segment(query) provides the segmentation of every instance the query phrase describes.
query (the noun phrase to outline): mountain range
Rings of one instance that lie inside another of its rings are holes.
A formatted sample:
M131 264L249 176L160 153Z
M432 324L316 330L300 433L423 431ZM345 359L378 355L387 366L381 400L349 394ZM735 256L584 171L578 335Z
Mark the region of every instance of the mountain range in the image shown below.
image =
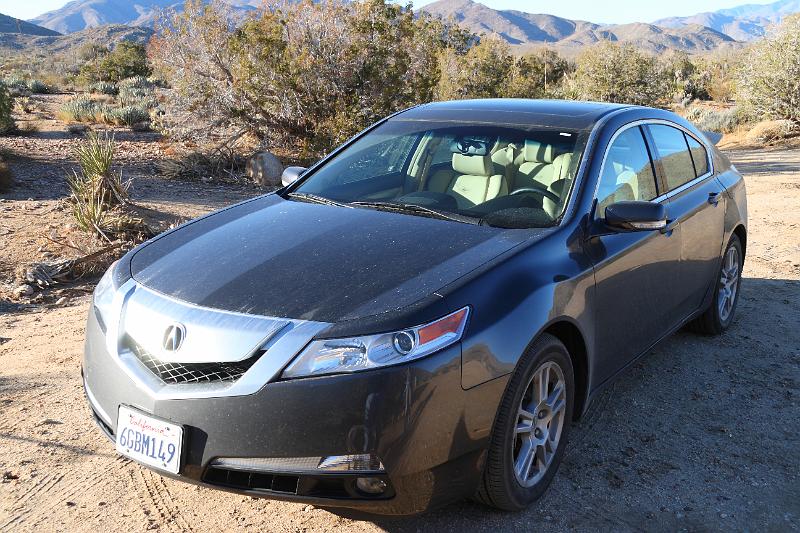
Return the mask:
M474 0L439 0L419 9L431 14L455 21L477 34L494 34L504 39L519 52L543 46L551 47L566 55L577 53L582 47L604 40L633 44L639 48L654 53L675 50L695 53L740 46L745 42L762 37L775 24L788 14L800 11L800 0L780 0L766 5L752 4L684 17L665 18L652 23L602 24L579 20L572 20L552 15L493 9ZM108 24L151 27L164 9L181 9L183 0L73 0L62 7L34 18L30 22L44 28L66 34ZM263 0L224 0L235 13L245 13L257 9Z
M0 14L0 33L5 34L35 35L38 36L54 36L59 35L59 32L46 28L12 17L6 15Z

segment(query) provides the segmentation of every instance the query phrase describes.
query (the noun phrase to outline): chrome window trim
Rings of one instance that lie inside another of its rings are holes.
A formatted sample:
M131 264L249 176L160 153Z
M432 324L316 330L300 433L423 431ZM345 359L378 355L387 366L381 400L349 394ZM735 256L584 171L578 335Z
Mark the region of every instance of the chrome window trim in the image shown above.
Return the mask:
M588 170L588 155L590 150L597 141L600 131L605 124L612 118L617 115L630 109L629 107L621 107L603 116L599 121L595 123L591 131L584 147L584 151L576 171L576 177L569 192L569 198L567 204L560 216L560 220L558 226L562 226L565 222L571 219L577 209L578 197L584 184L587 179ZM597 184L594 192L596 196L597 188Z
M692 137L704 148L708 165L708 172L688 182L649 201L660 203L704 181L714 175L713 159L710 155L710 151L705 141L697 138L697 136L686 128L674 122L663 119L641 119L626 124L617 129L609 141L604 153L598 177L593 195L593 203L592 210L594 210L596 204L600 181L602 178L609 152L618 136L631 128L644 125L659 124L673 127ZM652 160L652 164L655 165L655 160ZM658 186L658 177L656 176ZM687 150L689 149L687 142Z
M131 350L126 348L123 342L125 333L120 326L124 323L122 315L126 307L125 303L137 289L151 291L131 278L119 288L115 300L115 315L118 319L107 329L105 347L113 362L140 388L148 393L150 397L156 400L227 397L253 394L278 377L282 371L310 341L315 336L324 329L330 327L328 323L276 317L264 317L202 307L187 303L159 293L164 299L171 300L174 304L201 311L205 314L216 313L228 316L270 319L287 323L281 329L270 336L264 345L257 347L266 351L237 381L184 384L166 384L147 368Z

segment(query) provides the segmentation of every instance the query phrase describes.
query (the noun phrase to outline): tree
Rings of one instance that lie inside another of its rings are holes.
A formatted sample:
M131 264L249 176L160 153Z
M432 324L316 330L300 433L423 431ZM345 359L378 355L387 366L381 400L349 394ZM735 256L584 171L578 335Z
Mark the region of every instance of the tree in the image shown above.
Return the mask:
M572 89L578 98L608 102L625 103L639 105L656 105L669 97L672 90L672 82L670 73L664 70L655 58L639 51L629 44L620 45L609 41L605 41L588 49L579 56L577 69L574 77L571 81Z
M776 119L789 119L800 123L800 15L794 15L783 20L777 31L752 46L740 67L737 89L738 102L753 117Z

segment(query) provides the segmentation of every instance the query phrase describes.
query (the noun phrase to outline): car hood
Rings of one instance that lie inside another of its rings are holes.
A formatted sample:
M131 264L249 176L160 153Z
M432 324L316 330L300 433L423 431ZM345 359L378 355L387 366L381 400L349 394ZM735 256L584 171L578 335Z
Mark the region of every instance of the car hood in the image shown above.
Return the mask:
M438 289L449 284L531 237L537 230L508 230L363 208L350 208L293 201L271 194L243 203L191 222L145 244L131 256L131 276L139 283L161 293L192 304L235 312L333 323L399 310L432 295Z

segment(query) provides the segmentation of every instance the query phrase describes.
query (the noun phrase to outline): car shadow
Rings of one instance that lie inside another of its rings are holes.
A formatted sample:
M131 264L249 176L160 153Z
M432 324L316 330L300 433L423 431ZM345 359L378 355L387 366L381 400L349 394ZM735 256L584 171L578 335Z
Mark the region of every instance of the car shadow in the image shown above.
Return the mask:
M735 324L719 337L697 335L684 330L665 339L635 363L595 399L586 415L574 427L562 466L550 488L540 500L521 513L504 513L466 501L407 519L373 519L375 525L389 532L441 530L496 531L514 529L535 529L543 531L584 530L770 529L788 527L786 516L800 517L800 487L796 482L800 411L800 343L800 280L744 278Z

